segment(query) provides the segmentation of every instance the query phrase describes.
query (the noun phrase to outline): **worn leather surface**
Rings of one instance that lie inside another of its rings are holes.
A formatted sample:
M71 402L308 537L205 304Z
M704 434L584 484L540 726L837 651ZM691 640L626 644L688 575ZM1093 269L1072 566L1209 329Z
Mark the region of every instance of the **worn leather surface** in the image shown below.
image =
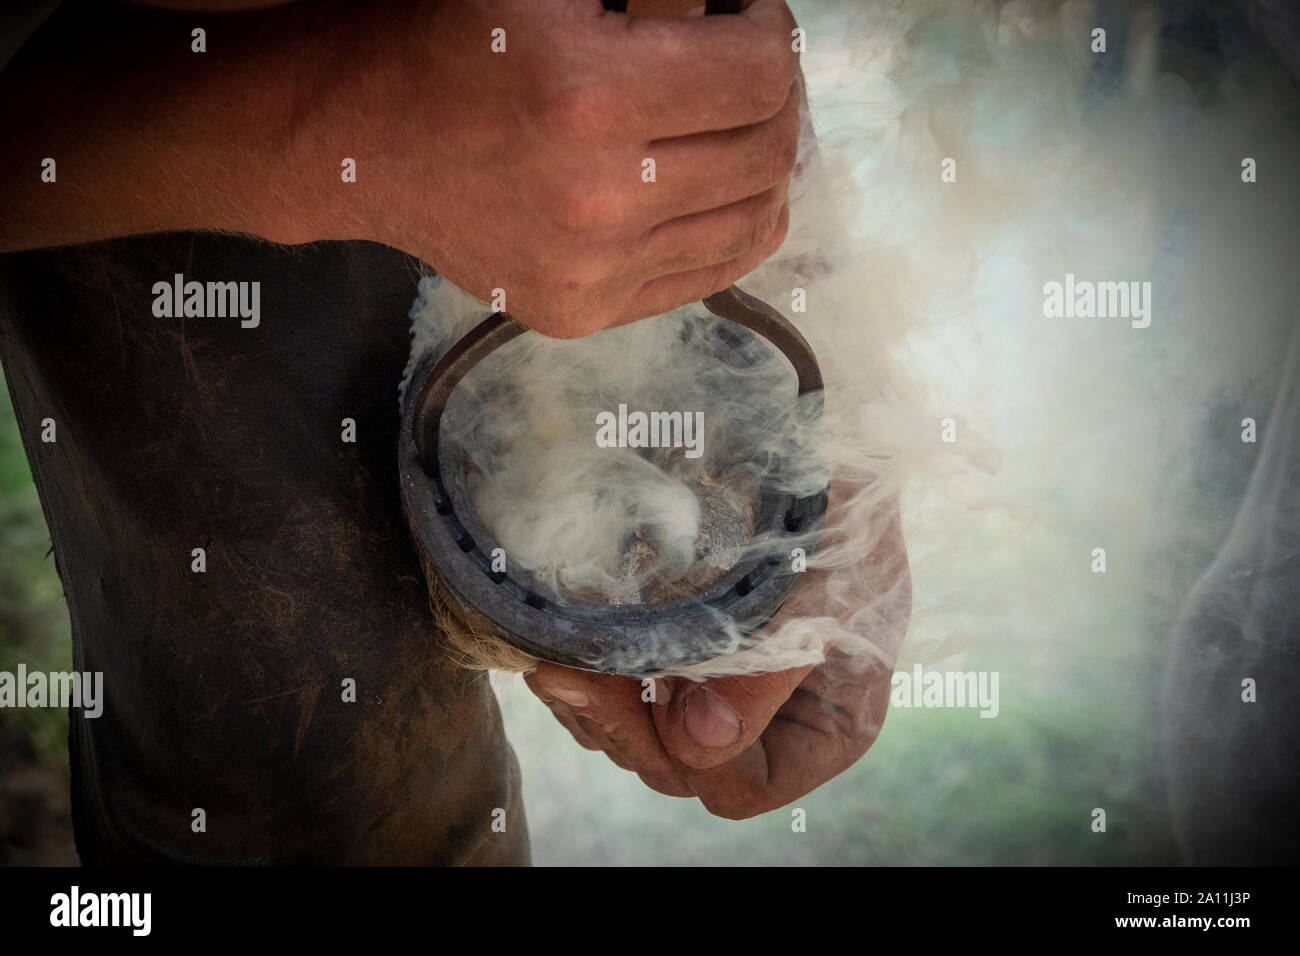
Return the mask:
M525 864L529 847L515 764L486 676L459 670L446 658L428 606L424 580L401 515L396 472L397 386L408 353L408 319L419 268L400 252L369 243L327 243L290 248L237 237L177 233L0 257L0 352L47 519L71 614L76 669L104 672L105 710L99 719L72 718L73 802L79 853L85 863ZM190 281L261 281L261 326L242 329L238 318L154 318L152 286L180 272ZM57 442L39 441L44 418L57 422ZM343 418L356 419L356 444L341 441ZM206 549L206 573L191 571L193 548ZM192 832L193 809L206 811L206 832ZM356 703L343 701L344 678L356 680ZM493 832L495 809L505 810L505 833Z

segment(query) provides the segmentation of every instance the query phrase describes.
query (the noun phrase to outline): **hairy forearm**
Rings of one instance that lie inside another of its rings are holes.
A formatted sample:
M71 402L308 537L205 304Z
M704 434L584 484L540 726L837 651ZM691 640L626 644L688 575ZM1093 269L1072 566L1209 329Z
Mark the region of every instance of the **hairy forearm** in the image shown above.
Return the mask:
M8 131L9 147L0 154L0 252L169 230L210 230L243 233L289 243L331 238L377 239L411 250L406 236L387 232L392 198L376 188L341 189L340 160L360 150L387 166L388 147L403 148L400 131L376 125L349 89L382 83L384 101L401 103L404 89L400 51L387 58L351 55L386 28L390 37L411 4L314 0L241 13L176 13L128 4L65 4L0 75L0 127ZM677 16L694 6L694 0L633 0L634 15ZM206 52L193 51L191 32L196 26L206 30ZM429 176L424 199L434 206L440 177ZM458 105L444 101L423 106L453 113ZM220 0L225 8L266 1ZM53 182L44 181L46 159L53 160ZM457 82L449 81L444 92L455 100ZM434 235L419 238L431 247Z
M260 11L201 15L102 5L63 8L0 74L0 121L12 135L0 158L0 252L170 230L216 230L250 234L283 243L356 239L386 243L428 263L457 285L485 300L508 290L511 313L546 334L574 336L671 309L721 290L778 248L788 225L788 183L800 130L797 57L789 41L793 19L780 0L756 0L743 16L676 19L687 0L652 0L630 6L649 21L604 14L596 0L315 0ZM192 51L191 31L205 28L207 52ZM42 176L45 159L55 162L53 182Z
M0 125L10 140L0 159L4 198L0 206L0 252L159 231L199 229L246 233L284 242L315 238L306 211L326 181L338 182L337 164L310 155L298 132L319 72L330 68L320 39L330 19L344 13L337 2L230 15L196 17L113 5L69 5L56 14L0 75ZM192 52L191 31L198 25L207 30L207 52ZM42 180L47 158L54 161L52 183ZM346 220L346 207L332 212Z

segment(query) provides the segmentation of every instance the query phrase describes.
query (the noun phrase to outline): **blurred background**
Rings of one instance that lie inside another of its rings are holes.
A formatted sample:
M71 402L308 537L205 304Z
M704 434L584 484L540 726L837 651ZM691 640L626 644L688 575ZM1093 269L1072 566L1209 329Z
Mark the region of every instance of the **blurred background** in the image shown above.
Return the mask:
M1251 416L1266 437L1296 307L1295 88L1290 86L1286 5L1263 3L806 2L791 3L809 38L804 64L822 152L858 191L844 206L856 256L874 264L856 295L862 326L912 379L905 403L923 432L953 414L966 447L918 461L902 503L917 605L901 666L1000 673L1000 715L982 720L975 709L891 709L878 743L856 766L801 800L807 832L792 832L790 807L741 823L712 818L698 803L659 796L602 756L579 748L515 677L493 676L522 773L535 864L1174 864L1183 861L1168 799L1166 700L1195 701L1200 684L1166 688L1168 664L1189 594L1227 539L1264 445L1241 441L1241 419ZM70 668L69 629L49 540L5 391L0 397L0 670ZM50 710L0 710L0 864L75 862L68 816L66 714ZM1122 320L1046 320L1041 286L1071 271L1090 279L1155 281L1153 324L1139 331ZM939 160L957 155L959 179L946 193L938 185ZM1240 181L1241 156L1257 158L1262 180L1249 187ZM1108 28L1108 54L1088 55L1092 25ZM1224 769L1206 764L1181 781L1212 780ZM1107 548L1107 573L1092 573L1092 548ZM1092 830L1093 809L1106 809L1106 832Z
M7 387L0 394L0 671L13 672L21 661L32 670L68 670L71 666L70 626L61 584L55 571L49 536L17 429ZM67 711L52 708L0 710L0 865L77 864L70 818L67 727Z

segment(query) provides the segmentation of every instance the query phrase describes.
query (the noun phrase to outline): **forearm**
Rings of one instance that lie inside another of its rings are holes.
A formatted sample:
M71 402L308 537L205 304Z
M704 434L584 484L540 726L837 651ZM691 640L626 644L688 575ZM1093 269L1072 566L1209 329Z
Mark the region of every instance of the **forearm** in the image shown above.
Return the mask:
M158 231L213 230L251 234L282 243L359 239L388 244L432 265L451 281L484 300L509 289L511 313L540 332L572 336L663 312L718 291L751 270L782 243L788 223L788 182L798 138L797 56L787 40L794 20L780 0L756 0L743 16L645 20L605 15L596 0L319 0L239 14L178 14L128 7L63 8L0 74L0 119L12 139L0 157L0 252ZM634 15L678 13L688 0L649 0L631 5ZM207 52L192 51L191 31L206 29ZM355 159L355 180L341 177L343 160ZM41 175L46 158L57 164L52 182Z
M158 231L200 229L246 233L284 242L316 237L304 217L313 176L322 195L327 181L338 183L338 158L305 156L299 132L309 92L327 67L318 39L341 5L329 2L232 15L200 17L100 4L61 8L0 75L0 124L11 140L0 158L0 179L6 192L0 207L0 252ZM208 30L208 53L191 52L191 30L198 25ZM54 159L54 182L42 181L43 162ZM333 212L346 220L346 206Z
M10 145L0 156L0 252L161 231L199 229L244 233L289 243L329 238L366 238L410 246L377 227L390 219L374 188L341 188L340 162L362 148L371 157L391 131L366 127L373 118L355 114L338 122L306 123L309 112L340 106L355 113L348 94L324 95L376 79L357 75L348 48L362 44L376 22L402 15L406 4L360 4L339 0L316 0L235 14L177 13L123 4L65 4L0 74L0 127L9 131ZM694 6L694 0L633 0L629 8L636 15L677 16ZM198 25L207 30L207 52L193 52L191 32ZM264 5L268 0L219 0L224 7ZM45 159L54 160L53 183L43 180ZM428 177L426 198L432 203L438 177ZM322 142L322 132L340 134L340 143Z

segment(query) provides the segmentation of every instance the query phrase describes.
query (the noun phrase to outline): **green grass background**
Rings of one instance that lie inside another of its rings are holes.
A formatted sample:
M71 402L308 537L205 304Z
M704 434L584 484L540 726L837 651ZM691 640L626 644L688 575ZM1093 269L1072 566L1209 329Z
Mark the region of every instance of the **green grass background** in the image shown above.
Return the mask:
M61 584L55 572L49 537L15 421L7 387L0 387L0 670L13 671L20 660L33 670L68 670L71 665L70 627ZM0 774L20 761L47 760L66 762L67 714L59 709L0 709Z

